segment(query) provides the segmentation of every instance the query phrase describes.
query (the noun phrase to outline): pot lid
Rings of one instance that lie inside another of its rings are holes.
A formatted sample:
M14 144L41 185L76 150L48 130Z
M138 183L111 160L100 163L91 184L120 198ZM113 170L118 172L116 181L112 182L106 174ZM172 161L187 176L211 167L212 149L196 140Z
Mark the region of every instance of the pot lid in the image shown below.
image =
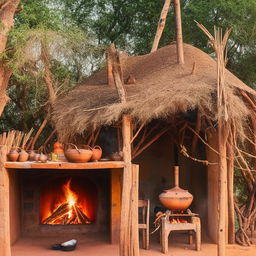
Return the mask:
M188 197L192 197L193 199L193 195L192 194L188 192L188 190L181 189L180 187L176 186L170 189L166 190L164 190L159 196L159 197L164 198L175 198Z

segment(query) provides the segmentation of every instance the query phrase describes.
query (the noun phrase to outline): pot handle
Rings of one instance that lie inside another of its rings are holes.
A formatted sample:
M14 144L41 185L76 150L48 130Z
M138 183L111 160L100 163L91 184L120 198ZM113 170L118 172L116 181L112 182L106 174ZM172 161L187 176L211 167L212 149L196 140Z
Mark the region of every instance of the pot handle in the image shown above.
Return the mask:
M88 146L90 145L85 145L84 144L83 149L87 149L92 150L92 147Z
M98 149L102 151L102 148L98 145L97 145L92 148L94 149Z
M75 144L71 143L66 143L67 145L71 145L72 146L77 150L80 155L81 152L80 151Z

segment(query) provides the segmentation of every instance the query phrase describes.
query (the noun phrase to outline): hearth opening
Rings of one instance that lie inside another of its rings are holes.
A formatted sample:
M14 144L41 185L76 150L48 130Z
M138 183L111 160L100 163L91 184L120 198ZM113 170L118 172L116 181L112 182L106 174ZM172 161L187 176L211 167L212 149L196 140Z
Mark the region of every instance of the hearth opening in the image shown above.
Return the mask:
M60 177L52 179L45 184L41 186L40 197L40 224L51 225L63 225L90 224L95 222L97 217L98 195L97 186L88 178L82 179L78 177Z

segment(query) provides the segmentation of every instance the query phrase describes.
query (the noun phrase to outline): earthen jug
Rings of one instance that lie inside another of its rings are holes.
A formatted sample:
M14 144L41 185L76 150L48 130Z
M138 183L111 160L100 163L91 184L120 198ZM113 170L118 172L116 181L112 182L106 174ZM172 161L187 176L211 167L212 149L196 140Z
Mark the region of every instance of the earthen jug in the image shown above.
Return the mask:
M7 155L8 160L11 161L17 161L19 157L19 155L18 151L14 148L11 149L11 150Z
M19 151L19 156L18 161L20 162L24 162L28 161L29 155L24 149L21 149L20 153Z
M100 159L102 155L102 150L100 146L97 145L92 148L93 155L92 153L91 161L96 161L100 160Z

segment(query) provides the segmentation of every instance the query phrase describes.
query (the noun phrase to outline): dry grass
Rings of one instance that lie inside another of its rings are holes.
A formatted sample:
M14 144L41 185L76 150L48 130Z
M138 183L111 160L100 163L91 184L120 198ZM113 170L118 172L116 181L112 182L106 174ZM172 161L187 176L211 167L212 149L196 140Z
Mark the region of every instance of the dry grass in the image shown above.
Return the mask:
M180 65L176 64L176 44L164 47L153 53L142 56L122 57L122 63L125 81L131 73L136 79L136 83L131 85L125 85L128 95L127 103L120 103L116 90L107 86L107 73L105 68L85 80L84 84L71 91L68 95L57 100L52 116L61 139L64 140L76 134L92 128L94 126L109 125L117 121L122 113L129 113L140 122L148 122L153 119L167 119L171 116L198 108L202 114L214 121L217 119L216 98L217 81L216 77L217 73L217 66L215 60L200 50L192 46L184 44L185 56L185 65ZM238 128L243 130L243 125L247 123L247 119L249 115L249 109L239 92L239 90L247 91L252 97L256 97L255 91L250 88L228 71L226 73L226 92L228 96L228 106L230 118L234 119ZM192 71L196 63L196 69L194 73Z

